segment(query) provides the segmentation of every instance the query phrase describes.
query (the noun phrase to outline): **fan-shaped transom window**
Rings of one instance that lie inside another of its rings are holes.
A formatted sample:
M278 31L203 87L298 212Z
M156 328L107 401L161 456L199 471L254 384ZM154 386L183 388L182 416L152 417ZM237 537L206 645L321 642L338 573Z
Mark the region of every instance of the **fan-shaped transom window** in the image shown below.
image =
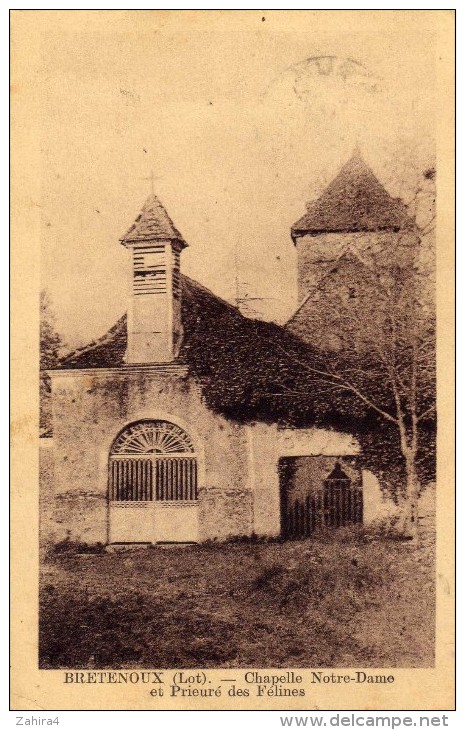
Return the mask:
M194 453L193 443L185 431L175 424L161 420L143 420L129 426L116 438L111 450L111 454L149 455L150 454L169 455L173 454Z
M197 500L197 462L192 441L186 432L175 424L162 420L144 420L132 424L117 436L111 449L109 464L109 493L111 502L190 501Z

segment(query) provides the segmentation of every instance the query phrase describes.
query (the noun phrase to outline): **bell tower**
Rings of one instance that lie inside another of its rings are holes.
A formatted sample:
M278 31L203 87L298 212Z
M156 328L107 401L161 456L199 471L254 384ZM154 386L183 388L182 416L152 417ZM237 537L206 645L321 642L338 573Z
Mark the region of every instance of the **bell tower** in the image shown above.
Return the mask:
M120 241L131 253L130 270L130 285L128 315L128 345L127 360L128 364L145 363L163 363L173 361L178 355L182 336L181 305L180 253L187 245L157 197L153 193L146 201L137 219Z
M339 172L319 198L308 203L306 214L291 227L291 236L297 250L298 272L298 299L299 305L340 257L350 252L368 262L377 260L378 266L389 265L394 261L402 266L410 263L416 237L414 221L409 216L406 205L399 199L390 196L364 160L357 147L352 157L344 164Z

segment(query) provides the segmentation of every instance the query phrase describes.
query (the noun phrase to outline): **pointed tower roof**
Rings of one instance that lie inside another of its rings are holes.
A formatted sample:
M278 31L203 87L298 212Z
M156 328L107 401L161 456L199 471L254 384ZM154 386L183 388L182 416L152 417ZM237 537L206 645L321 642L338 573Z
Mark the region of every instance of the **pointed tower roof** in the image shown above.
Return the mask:
M302 235L309 233L372 231L387 230L394 231L414 227L414 221L408 214L406 206L399 198L392 198L375 176L364 160L357 148L349 161L345 163L339 173L318 199L307 204L307 213L292 226L291 233L293 240Z
M155 195L151 194L147 199L139 215L133 224L126 233L120 240L124 245L134 242L175 240L181 243L184 248L187 244L180 233L175 227L164 207Z

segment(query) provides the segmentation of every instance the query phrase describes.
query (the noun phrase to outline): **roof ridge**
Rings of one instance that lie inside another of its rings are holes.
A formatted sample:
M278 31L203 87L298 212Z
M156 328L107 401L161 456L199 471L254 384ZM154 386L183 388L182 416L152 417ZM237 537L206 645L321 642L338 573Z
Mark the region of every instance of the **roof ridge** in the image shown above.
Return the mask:
M185 279L187 283L192 285L202 291L212 296L223 304L229 308L233 310L242 316L244 316L240 311L238 307L226 300L221 297L207 287L196 280L190 277L183 273L181 273L181 279Z
M103 335L81 347L76 348L59 360L60 365L66 364L71 358L90 352L100 346L110 342L112 338L127 319L127 312L124 312L119 318L114 325L111 326Z

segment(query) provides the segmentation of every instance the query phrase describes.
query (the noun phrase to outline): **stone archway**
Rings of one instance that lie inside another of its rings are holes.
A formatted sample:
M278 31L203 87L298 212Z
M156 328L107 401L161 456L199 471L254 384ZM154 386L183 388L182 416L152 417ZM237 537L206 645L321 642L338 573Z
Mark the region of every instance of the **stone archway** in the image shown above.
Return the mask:
M109 462L109 542L114 543L196 542L198 538L197 469L197 459L192 440L184 430L170 421L144 419L128 425L117 435L110 449Z

